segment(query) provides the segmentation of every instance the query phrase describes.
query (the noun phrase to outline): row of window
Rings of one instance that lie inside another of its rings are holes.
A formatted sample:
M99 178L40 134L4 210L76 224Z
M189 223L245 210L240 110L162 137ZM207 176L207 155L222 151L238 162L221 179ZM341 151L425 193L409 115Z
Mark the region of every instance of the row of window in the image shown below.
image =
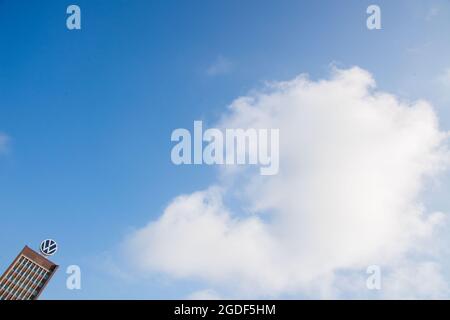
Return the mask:
M2 282L0 285L0 300L8 298L23 299L27 297L31 299L37 295L38 291L36 290L43 286L43 280L47 280L49 276L48 272L30 260L22 256ZM37 286L37 289L32 289L33 285Z
M37 291L35 289L31 295L25 295L19 294L18 296L16 292L11 294L11 293L8 289L4 290L5 291L0 290L0 300L6 300L8 297L10 301L13 298L17 300L24 300L25 296L26 296L31 300L37 295Z
M24 282L28 280L33 283L37 285L38 285L42 282L37 280L37 279L41 277L42 279L47 280L49 276L47 272L45 271L44 270L45 274L42 278L42 271L37 272L34 268L32 270L28 269L18 272L17 270L13 270L13 272L17 275L11 274L7 277L10 281L12 278L17 279L22 276L28 272L28 275L22 278Z

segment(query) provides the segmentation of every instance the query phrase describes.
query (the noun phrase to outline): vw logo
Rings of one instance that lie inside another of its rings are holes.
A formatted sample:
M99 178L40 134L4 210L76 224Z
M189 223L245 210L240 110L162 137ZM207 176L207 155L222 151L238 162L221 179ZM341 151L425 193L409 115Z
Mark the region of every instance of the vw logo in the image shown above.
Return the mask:
M40 245L40 250L42 254L46 256L50 256L55 254L58 248L57 244L54 240L50 239L45 239L47 240L42 241Z

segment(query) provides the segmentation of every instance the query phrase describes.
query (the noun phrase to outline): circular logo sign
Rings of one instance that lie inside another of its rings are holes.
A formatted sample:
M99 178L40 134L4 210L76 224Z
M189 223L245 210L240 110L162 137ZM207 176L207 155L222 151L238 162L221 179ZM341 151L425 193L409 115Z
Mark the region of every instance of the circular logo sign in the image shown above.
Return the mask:
M40 245L40 250L42 254L46 256L50 256L55 254L58 248L57 244L54 240L50 239L45 239L47 240L42 241Z

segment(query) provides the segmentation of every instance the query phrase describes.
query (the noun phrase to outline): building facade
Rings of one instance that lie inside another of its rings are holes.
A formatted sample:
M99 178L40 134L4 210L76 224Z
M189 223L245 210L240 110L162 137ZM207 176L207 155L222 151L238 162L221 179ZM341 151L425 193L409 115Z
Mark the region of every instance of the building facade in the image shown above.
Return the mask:
M26 245L5 272L0 278L0 300L36 300L42 292L56 271L58 266L46 258L31 249Z

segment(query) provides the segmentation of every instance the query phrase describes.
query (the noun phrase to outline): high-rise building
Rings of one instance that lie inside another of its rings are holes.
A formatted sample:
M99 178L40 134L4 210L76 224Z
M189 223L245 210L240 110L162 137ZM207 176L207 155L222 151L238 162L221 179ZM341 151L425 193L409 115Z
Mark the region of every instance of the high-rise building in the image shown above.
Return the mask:
M46 258L31 249L26 245L5 272L0 278L0 300L34 300L38 298L56 271L58 266Z

